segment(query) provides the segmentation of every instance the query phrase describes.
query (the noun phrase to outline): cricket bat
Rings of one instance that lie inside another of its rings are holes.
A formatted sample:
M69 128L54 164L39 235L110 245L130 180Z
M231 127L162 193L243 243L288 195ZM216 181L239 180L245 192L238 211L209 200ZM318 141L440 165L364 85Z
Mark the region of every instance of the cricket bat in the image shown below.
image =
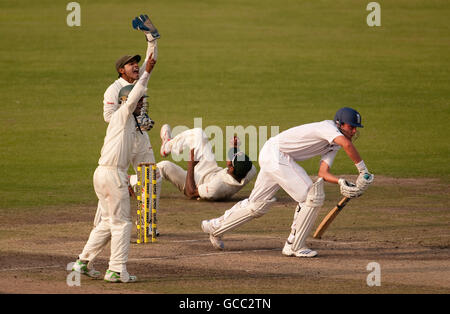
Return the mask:
M319 239L321 238L323 234L335 218L346 205L350 199L351 198L345 197L343 197L333 209L326 215L317 228L313 236L314 238Z

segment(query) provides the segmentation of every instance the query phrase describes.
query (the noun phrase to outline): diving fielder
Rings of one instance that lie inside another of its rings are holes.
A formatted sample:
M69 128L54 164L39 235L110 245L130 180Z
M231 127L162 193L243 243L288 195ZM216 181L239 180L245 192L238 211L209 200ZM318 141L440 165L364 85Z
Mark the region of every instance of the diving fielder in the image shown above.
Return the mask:
M166 157L171 153L181 154L187 148L190 152L190 159L186 170L175 164L169 161L161 161L157 165L162 177L172 183L189 198L199 198L207 200L221 200L230 198L239 191L255 177L256 173L256 169L247 155L238 151L238 148L233 146L230 151L229 158L226 169L218 166L208 138L204 131L200 128L196 128L184 131L172 138L170 126L166 124L162 126L160 134L162 142L160 151L162 156Z
M361 125L361 116L356 110L345 107L337 111L334 120L329 120L297 126L287 130L268 140L260 151L259 158L260 170L253 189L248 199L238 202L222 216L214 219L202 221L202 230L210 235L210 240L213 246L218 249L224 249L222 235L251 220L262 216L267 213L272 203L271 199L280 188L284 189L298 204L295 212L290 234L281 253L287 256L306 257L314 257L318 253L305 246L306 239L309 234L325 198L324 189L324 181L339 184L341 193L349 198L358 197L366 190L373 180L373 175L369 175L367 167L353 144L352 139ZM357 179L355 185L330 173L330 168L338 151L342 147L354 163L360 174ZM307 160L315 156L321 156L318 175L319 179L313 184L310 178L303 168L298 165L297 161Z

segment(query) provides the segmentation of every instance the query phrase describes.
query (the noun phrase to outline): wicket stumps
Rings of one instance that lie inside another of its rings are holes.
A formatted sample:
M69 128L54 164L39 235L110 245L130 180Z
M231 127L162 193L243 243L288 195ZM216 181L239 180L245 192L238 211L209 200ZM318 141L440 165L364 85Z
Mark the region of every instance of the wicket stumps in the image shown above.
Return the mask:
M137 190L136 194L137 198L137 219L136 223L137 231L137 243L148 243L151 238L151 242L157 242L156 231L157 227L156 204L157 199L156 196L156 165L152 163L140 163L137 168Z

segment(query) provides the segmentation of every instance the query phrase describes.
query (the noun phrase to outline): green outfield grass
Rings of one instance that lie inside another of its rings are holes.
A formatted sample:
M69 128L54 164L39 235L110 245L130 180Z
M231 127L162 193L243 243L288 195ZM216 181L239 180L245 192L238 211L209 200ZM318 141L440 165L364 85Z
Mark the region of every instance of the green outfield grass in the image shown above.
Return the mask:
M42 1L2 0L0 4L0 64L2 71L0 82L0 162L0 209L9 209L96 203L92 180L106 128L102 115L103 92L116 78L114 63L119 56L130 53L146 54L144 36L131 28L131 18L146 11L161 32L158 61L149 85L150 115L156 122L155 130L149 133L159 162L159 127L164 123L193 127L194 117L201 117L204 125L280 126L280 131L304 123L333 118L335 111L344 106L356 107L362 115L364 125L357 146L373 174L398 177L438 177L450 183L449 152L450 82L450 3L446 1L380 1L382 27L367 27L367 1L234 0L184 1L78 1L81 6L81 27L66 26L66 1ZM341 151L332 168L338 174L355 173L355 168ZM311 175L316 174L318 158L301 164Z

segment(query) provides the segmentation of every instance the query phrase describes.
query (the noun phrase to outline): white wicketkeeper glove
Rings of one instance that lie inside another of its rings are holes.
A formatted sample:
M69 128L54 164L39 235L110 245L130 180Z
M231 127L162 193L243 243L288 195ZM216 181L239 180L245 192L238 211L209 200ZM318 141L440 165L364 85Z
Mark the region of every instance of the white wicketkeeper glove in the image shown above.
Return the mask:
M143 31L145 33L146 37L149 42L157 39L161 37L158 31L151 21L147 14L142 14L138 17L135 17L132 22L132 25L134 29Z
M360 188L359 188L353 183L341 178L341 179L338 180L338 183L340 187L340 191L342 195L346 197L351 198L359 197L363 192Z

